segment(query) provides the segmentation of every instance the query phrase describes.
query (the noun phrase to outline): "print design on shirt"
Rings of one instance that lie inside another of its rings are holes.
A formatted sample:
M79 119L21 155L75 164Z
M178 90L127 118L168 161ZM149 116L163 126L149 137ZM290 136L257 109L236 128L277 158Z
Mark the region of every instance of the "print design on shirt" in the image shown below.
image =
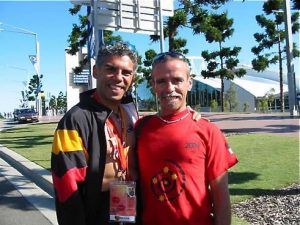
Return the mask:
M182 168L175 162L171 160L164 160L165 164L162 169L155 174L151 179L150 183L152 192L158 200L162 202L167 201L172 201L179 197L180 194L184 191L186 183L186 177L184 172Z

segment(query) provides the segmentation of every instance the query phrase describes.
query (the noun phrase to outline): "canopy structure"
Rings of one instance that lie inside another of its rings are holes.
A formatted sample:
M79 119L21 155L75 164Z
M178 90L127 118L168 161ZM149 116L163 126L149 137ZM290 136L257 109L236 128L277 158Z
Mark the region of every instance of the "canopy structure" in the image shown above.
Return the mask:
M252 69L247 66L242 66L242 68L246 69L246 75L240 78L236 77L235 79L230 81L237 85L239 87L243 89L255 97L262 97L268 92L272 89L274 90L273 95L280 95L280 89L279 76L278 72L270 71L272 70L267 70L263 72L258 72ZM220 91L221 87L221 80L218 78L204 78L200 75L197 75L193 80L200 82L209 86ZM283 92L286 93L288 92L287 79L285 74L283 77ZM225 92L229 85L226 85L229 82L225 80L225 90ZM299 90L299 87L296 88Z

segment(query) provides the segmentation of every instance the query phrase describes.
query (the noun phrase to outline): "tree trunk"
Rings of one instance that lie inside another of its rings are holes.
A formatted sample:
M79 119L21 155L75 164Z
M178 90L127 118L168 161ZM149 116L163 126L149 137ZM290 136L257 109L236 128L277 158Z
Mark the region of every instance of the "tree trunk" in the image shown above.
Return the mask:
M173 32L170 30L169 33L169 37L168 35L169 41L169 51L172 52L170 51L175 51L174 44L174 36L175 36Z
M221 97L220 95L221 99L221 111L224 112L224 79L225 78L221 77Z
M221 111L224 112L224 78L221 74L220 78L221 80L221 97L220 95L221 99ZM223 58L221 54L220 55L220 64L222 70L223 68ZM222 46L220 41L219 44L219 52L221 52Z
M278 48L279 54L279 74L280 90L280 102L281 112L284 112L285 108L284 107L284 102L283 85L283 77L282 60L282 53L281 48L280 35L279 38Z

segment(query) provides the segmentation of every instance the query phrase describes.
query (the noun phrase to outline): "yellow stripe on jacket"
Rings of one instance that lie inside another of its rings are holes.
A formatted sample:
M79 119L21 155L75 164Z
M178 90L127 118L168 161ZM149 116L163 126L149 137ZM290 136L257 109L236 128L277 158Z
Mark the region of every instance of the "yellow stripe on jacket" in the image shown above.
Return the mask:
M87 159L88 154L81 138L76 130L61 130L59 129L55 131L53 144L52 148L52 152L57 155L60 151L65 152L80 151L84 151L84 153Z

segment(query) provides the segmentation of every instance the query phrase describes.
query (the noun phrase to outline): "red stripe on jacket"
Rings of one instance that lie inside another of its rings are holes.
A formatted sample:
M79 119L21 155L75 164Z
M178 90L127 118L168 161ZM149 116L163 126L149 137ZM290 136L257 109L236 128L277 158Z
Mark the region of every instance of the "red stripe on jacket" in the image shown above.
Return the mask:
M65 202L72 194L78 190L78 188L77 183L85 180L86 172L86 167L80 168L76 168L76 167L69 170L61 177L57 177L54 173L52 174L54 187L55 188L58 199L61 202Z

